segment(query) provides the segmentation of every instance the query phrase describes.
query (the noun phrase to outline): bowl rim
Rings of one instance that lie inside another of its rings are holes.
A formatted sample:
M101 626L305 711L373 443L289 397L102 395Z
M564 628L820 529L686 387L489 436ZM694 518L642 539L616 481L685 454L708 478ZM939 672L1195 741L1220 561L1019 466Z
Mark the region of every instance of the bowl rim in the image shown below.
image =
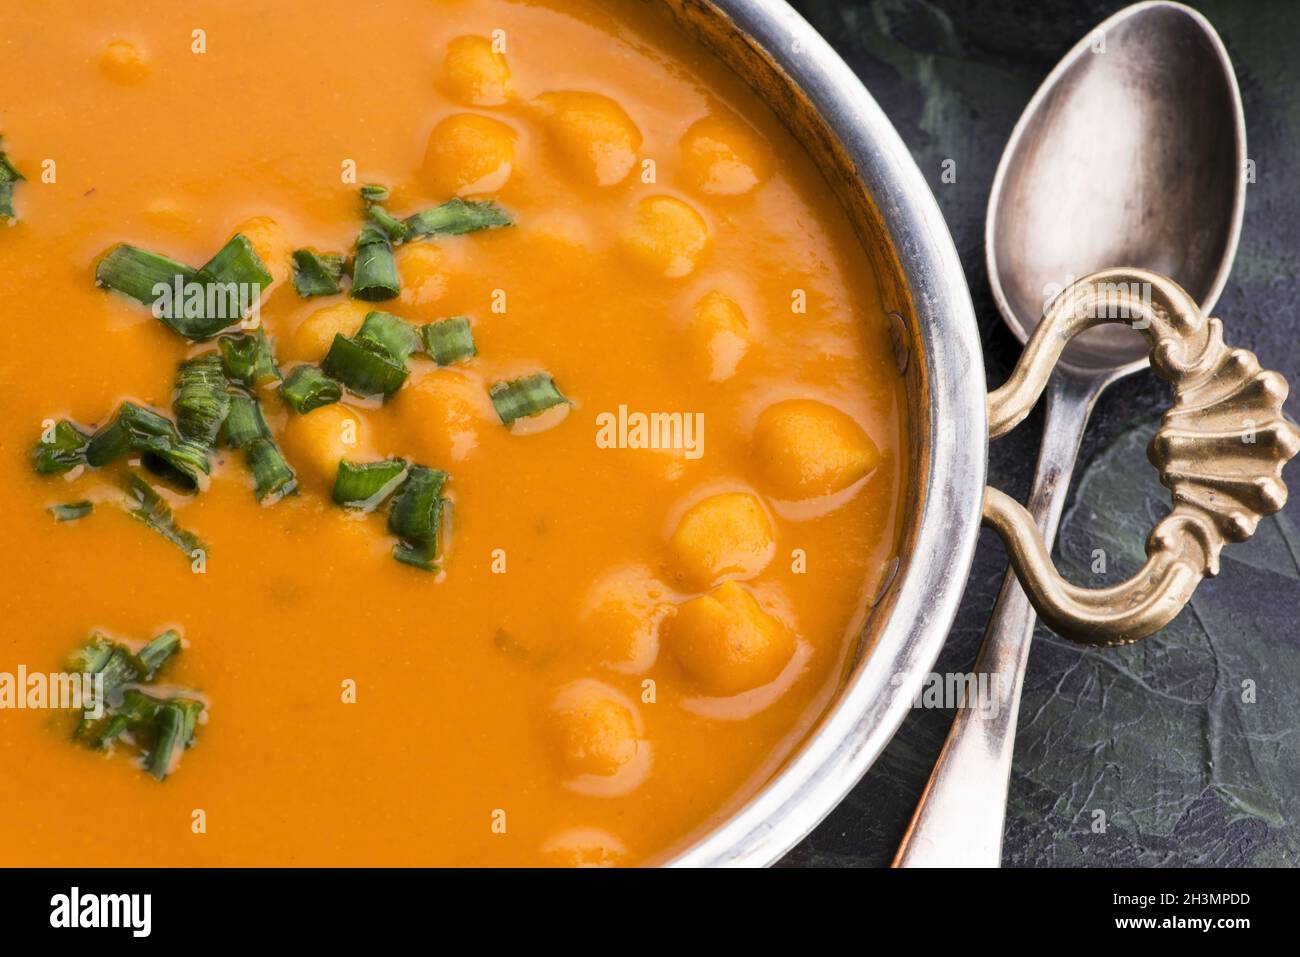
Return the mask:
M933 194L894 127L847 64L806 20L782 0L687 0L692 7L710 8L755 43L822 116L853 164L894 245L912 301L920 360L926 368L928 421L912 425L922 449L921 508L910 531L912 543L892 584L893 601L869 654L860 660L813 731L766 785L732 816L666 861L667 866L765 866L776 862L828 815L864 775L902 723L945 642L967 580L978 536L987 464L986 387L978 328L960 259Z

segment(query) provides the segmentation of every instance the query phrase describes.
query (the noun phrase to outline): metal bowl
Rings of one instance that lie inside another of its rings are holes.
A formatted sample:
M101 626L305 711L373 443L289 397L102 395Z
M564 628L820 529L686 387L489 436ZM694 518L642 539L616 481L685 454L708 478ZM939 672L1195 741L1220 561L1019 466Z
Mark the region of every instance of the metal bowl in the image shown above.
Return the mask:
M845 797L882 751L911 707L946 638L967 579L979 529L987 460L986 390L980 343L968 289L952 239L927 184L892 125L852 71L810 25L781 0L657 0L692 35L752 87L800 141L824 173L876 269L885 310L895 319L896 349L908 389L912 482L896 572L871 611L843 685L815 727L769 783L734 815L665 862L677 866L770 865L808 833Z

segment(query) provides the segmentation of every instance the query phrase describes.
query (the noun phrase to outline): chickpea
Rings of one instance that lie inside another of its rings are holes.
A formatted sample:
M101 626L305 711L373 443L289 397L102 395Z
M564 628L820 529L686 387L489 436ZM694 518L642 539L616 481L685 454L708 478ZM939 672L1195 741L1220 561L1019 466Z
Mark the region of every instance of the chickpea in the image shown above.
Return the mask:
M540 848L542 854L548 865L555 867L615 867L627 859L628 853L626 846L616 836L602 829L591 827L575 827L560 832L547 839Z
M469 106L498 106L507 102L511 94L511 73L505 57L494 50L491 40L481 36L468 35L455 38L448 45L444 66L445 83L454 98Z
M705 693L717 696L731 696L765 685L776 679L791 659L794 651L794 637L781 621L763 611L748 590L734 581L727 581L710 593L685 602L664 624L663 634L666 651Z
M750 337L747 320L739 305L729 297L714 290L696 303L693 320L688 333L692 357L700 373L707 381L716 382L724 381L733 375L750 347Z
M617 102L600 94L581 92L556 92L542 95L534 101L542 110L551 139L562 154L579 172L583 180L593 185L604 187L616 185L625 179L635 166L642 139L636 125Z
M774 532L767 515L757 498L749 492L731 492L711 496L691 507L682 517L669 542L675 566L688 585L700 589L708 588L725 576L751 577L762 571L770 561L775 550Z
M819 496L842 490L872 472L879 462L879 452L873 441L851 417L830 405L811 399L794 399L775 403L760 414L754 435L753 458L765 485L774 495L787 499L800 499Z
M752 191L770 176L769 164L765 156L765 147L757 133L737 118L712 115L695 122L687 131L682 142L682 179L691 190L710 196L739 196Z
M339 402L313 410L305 415L291 414L283 434L283 443L286 456L301 480L327 493L332 491L340 460L369 461L378 457L366 441L365 423L356 411Z
M551 708L551 730L561 764L566 772L573 775L590 774L610 777L629 764L636 755L639 747L639 737L636 719L631 706L613 689L598 681L585 679L567 686L558 693Z
M652 666L658 653L658 620L665 601L666 588L644 566L626 566L613 569L599 577L589 588L580 608L578 618L578 636L585 649L603 665L617 671L640 672Z
M650 273L667 278L683 278L694 270L706 247L709 237L707 224L695 209L675 197L659 195L644 198L637 204L632 221L622 235L622 246L629 256Z
M483 383L475 375L451 368L432 369L416 381L407 383L396 395L392 403L409 447L417 459L426 463L448 466L463 461L477 451L484 428L500 428Z
M125 85L136 85L148 78L150 67L147 58L135 45L125 39L116 39L107 44L100 56L99 65L101 72L114 82Z
M497 192L505 186L512 173L515 149L515 132L510 126L498 120L476 114L464 113L448 117L437 124L430 135L423 164L424 177L438 191L459 196L487 194Z
M446 295L449 283L449 276L444 265L442 251L435 245L427 241L400 247L397 258L397 265L401 286L401 301L405 304L414 306L435 303Z

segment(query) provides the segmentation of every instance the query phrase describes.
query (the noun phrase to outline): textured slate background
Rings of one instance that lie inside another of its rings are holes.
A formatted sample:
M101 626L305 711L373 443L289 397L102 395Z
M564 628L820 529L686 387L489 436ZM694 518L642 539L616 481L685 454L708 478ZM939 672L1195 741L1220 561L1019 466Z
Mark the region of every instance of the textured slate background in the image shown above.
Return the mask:
M1200 586L1191 607L1161 634L1126 650L1085 651L1039 629L1031 656L1016 748L1003 861L1008 866L1297 865L1300 861L1300 500L1300 494L1248 544L1226 551L1221 576ZM794 0L794 5L835 46L890 116L932 186L961 254L979 320L989 382L1005 381L1020 347L1002 325L989 293L982 239L986 201L996 164L1017 117L1043 77L1070 47L1123 4L1098 0L859 0ZM1232 57L1245 100L1249 155L1256 163L1238 258L1216 313L1225 319L1229 341L1256 350L1264 363L1300 384L1298 293L1300 289L1300 65L1292 48L1300 33L1300 3L1293 0L1215 0L1195 4L1219 30ZM1119 580L1141 564L1143 538L1169 501L1145 459L1144 445L1169 394L1146 372L1117 384L1101 398L1085 443L1058 545L1058 560L1076 582L1095 585L1088 556L1100 546L1113 558L1107 579ZM881 866L890 861L951 721L951 712L917 709L856 791L784 862L793 865ZM969 671L1006 564L1001 543L984 532L960 615L936 670ZM1039 413L991 449L990 482L1024 499L1042 422ZM941 162L957 160L957 183L940 183ZM1092 830L1098 809L1107 815L1105 833ZM1300 482L1300 466L1291 467L1287 478Z

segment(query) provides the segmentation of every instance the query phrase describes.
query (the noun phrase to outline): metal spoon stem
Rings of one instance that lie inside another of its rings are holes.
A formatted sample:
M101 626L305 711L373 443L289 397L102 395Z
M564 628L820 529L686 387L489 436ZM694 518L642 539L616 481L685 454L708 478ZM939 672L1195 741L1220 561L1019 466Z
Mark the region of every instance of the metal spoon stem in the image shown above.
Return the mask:
M955 720L892 865L896 867L999 867L1010 772L1022 687L1036 615L1014 574L1008 570L989 622L974 671L987 677L987 697L958 708ZM1058 371L1049 382L1043 438L1028 506L1050 549L1055 537L1082 437L1095 400L1112 377L1084 377Z

